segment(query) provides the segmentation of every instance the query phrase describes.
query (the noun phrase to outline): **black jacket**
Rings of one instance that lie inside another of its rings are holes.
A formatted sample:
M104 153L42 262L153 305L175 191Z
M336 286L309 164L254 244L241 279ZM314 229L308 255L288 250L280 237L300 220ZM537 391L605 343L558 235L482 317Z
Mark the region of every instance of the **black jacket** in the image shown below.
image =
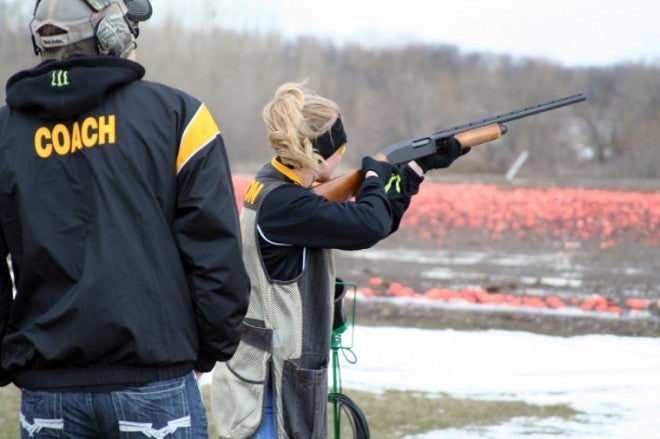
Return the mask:
M356 197L356 202L341 203L329 201L311 190L296 184L289 171L274 159L260 171L260 175L277 175L288 184L279 185L267 194L259 211L258 224L260 248L266 270L271 278L281 281L289 281L302 273L304 248L328 248L346 250L357 250L369 248L396 231L405 212L409 206L412 198L417 193L424 178L418 175L407 165L391 167L399 180L384 192L382 183L375 177L365 179Z
M13 76L7 83L7 106L0 108L0 356L0 385L12 381L25 388L117 387L179 376L193 369L209 371L215 362L230 359L240 338L238 329L248 306L249 281L243 265L235 198L226 153L220 133L206 106L187 94L163 85L142 80L144 67L130 61L109 57L74 57L60 62L48 61ZM17 295L12 299L10 266L13 272ZM12 265L5 263L9 253Z

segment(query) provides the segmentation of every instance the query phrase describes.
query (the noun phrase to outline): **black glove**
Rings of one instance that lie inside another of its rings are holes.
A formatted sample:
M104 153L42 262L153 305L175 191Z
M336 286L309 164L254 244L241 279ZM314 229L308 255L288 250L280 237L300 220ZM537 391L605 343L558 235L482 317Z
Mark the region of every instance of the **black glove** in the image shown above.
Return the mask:
M361 171L363 178L366 178L366 173L369 171L374 171L378 176L384 187L388 183L392 175L392 174L396 172L396 166L391 164L387 162L381 161L376 160L369 156L365 156L362 160L362 166Z
M472 149L469 147L463 148L458 140L453 137L448 138L450 139L437 141L444 143L444 148L441 147L441 151L415 160L425 174L429 170L449 167L457 158L468 153Z

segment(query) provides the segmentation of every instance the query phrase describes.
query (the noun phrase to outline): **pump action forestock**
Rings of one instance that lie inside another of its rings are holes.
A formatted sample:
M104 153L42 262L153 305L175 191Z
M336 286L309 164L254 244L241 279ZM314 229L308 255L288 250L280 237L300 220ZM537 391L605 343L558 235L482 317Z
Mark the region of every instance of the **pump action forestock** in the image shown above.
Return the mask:
M493 141L506 134L508 130L504 123L586 100L586 96L582 92L574 95L483 119L436 132L426 136L404 140L388 146L383 149L374 156L375 159L395 164L402 164L440 151L444 146L444 141L453 136L460 142L463 148L470 147ZM355 195L362 183L362 176L359 169L347 172L315 187L313 191L332 201L347 201Z

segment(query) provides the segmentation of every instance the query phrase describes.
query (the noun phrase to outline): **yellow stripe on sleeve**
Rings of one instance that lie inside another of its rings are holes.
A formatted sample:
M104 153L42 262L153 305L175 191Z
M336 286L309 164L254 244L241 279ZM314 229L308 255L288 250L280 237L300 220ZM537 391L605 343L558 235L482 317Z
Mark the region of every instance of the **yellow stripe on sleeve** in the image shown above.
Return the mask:
M189 160L199 151L216 137L220 132L218 127L208 109L203 103L195 115L190 122L184 132L179 149L176 164L176 172L178 173Z

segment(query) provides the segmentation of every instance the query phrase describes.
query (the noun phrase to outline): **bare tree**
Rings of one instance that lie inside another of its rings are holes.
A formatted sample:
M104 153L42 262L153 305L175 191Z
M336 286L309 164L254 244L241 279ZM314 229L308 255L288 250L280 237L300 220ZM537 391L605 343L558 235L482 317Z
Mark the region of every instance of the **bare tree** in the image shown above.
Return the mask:
M412 45L400 48L369 49L355 45L337 46L329 42L312 38L286 39L279 35L232 31L215 27L185 28L176 17L170 17L161 24L151 24L139 39L138 60L147 67L147 78L182 88L204 100L218 120L234 167L252 172L272 154L268 146L260 112L278 85L286 81L308 81L311 87L332 98L340 104L349 136L346 166L358 166L361 158L397 141L581 91L587 95L588 102L510 123L510 134L495 142L483 146L448 170L449 174L471 172L503 174L523 150L531 154L520 174L542 178L559 178L584 176L606 178L658 178L660 166L657 146L660 127L660 65L633 64L599 68L566 68L541 59L515 58L484 53L463 53L455 47L440 45ZM0 2L0 76L6 81L13 73L40 62L32 53L29 33L24 25L30 18L24 2ZM209 0L205 11L212 16L219 4Z

